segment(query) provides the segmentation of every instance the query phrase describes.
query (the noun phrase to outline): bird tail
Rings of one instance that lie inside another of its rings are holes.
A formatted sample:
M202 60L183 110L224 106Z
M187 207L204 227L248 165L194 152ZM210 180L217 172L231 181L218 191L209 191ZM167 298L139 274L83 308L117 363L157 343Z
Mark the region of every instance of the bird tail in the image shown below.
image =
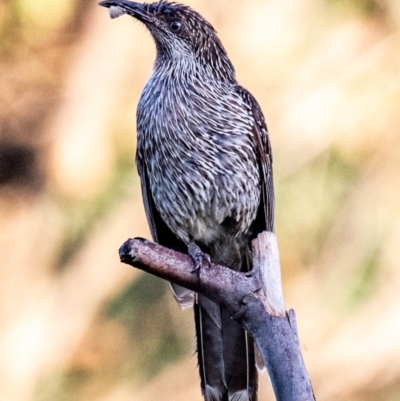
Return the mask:
M197 349L202 391L206 401L257 401L258 378L255 361L254 344L253 340L241 326L231 319L227 311L202 295L198 295L194 308L197 340Z

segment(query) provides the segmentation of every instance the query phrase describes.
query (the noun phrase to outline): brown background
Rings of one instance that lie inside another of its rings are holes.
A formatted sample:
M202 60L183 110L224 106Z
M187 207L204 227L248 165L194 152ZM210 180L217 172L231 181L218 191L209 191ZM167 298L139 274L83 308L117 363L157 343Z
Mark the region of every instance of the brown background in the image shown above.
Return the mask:
M135 139L135 112L140 92L151 72L155 54L153 43L145 28L127 16L111 21L106 10L87 0L1 0L0 13L0 399L7 401L49 401L200 400L191 311L181 312L170 295L166 283L118 263L117 249L127 237L149 236L141 202L134 161ZM274 154L278 237L280 246L286 304L297 311L302 350L318 400L383 401L400 400L400 179L400 2L396 0L187 0L216 27L237 70L238 80L259 99L270 129ZM260 400L273 400L267 376L261 378Z

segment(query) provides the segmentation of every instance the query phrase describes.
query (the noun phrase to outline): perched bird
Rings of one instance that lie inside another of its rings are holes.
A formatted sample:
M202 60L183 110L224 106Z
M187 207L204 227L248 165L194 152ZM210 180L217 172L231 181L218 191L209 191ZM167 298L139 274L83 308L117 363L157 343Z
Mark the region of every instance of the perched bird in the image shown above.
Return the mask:
M214 28L199 14L185 5L163 1L150 4L122 1L106 1L99 4L108 7L112 18L127 14L142 22L149 30L155 42L157 53L154 70L142 93L137 111L137 163L146 213L154 240L167 247L189 253L199 266L207 254L213 262L238 271L251 271L250 241L264 230L273 231L274 221L274 204L271 151L268 132L261 109L252 95L237 83L233 66ZM185 307L194 303L198 358L202 390L205 401L241 401L257 399L257 373L253 340L247 334L243 328L230 318L226 310L201 295L196 295L181 287L172 285L176 298Z

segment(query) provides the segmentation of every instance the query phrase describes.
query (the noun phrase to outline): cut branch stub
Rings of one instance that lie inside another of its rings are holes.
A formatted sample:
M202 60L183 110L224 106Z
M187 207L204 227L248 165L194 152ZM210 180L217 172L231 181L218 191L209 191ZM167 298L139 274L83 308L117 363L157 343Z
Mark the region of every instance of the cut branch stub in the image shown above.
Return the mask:
M274 316L279 316L284 317L286 313L282 289L280 264L278 246L276 236L271 232L262 232L252 242L253 264L253 271L259 275L263 285L263 290L260 295L268 313Z

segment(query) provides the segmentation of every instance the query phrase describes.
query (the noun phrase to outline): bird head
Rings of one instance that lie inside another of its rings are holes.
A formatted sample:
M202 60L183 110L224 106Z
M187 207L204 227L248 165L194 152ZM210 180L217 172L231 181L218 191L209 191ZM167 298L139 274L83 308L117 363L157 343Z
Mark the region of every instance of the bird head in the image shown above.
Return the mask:
M191 58L211 67L215 70L217 75L225 76L234 79L234 70L225 50L217 35L216 31L209 22L204 19L201 15L187 6L181 4L168 2L164 0L150 4L127 1L106 0L99 3L99 5L109 8L111 18L116 18L123 14L127 14L142 22L148 29L152 35L156 45L158 59L164 59Z

